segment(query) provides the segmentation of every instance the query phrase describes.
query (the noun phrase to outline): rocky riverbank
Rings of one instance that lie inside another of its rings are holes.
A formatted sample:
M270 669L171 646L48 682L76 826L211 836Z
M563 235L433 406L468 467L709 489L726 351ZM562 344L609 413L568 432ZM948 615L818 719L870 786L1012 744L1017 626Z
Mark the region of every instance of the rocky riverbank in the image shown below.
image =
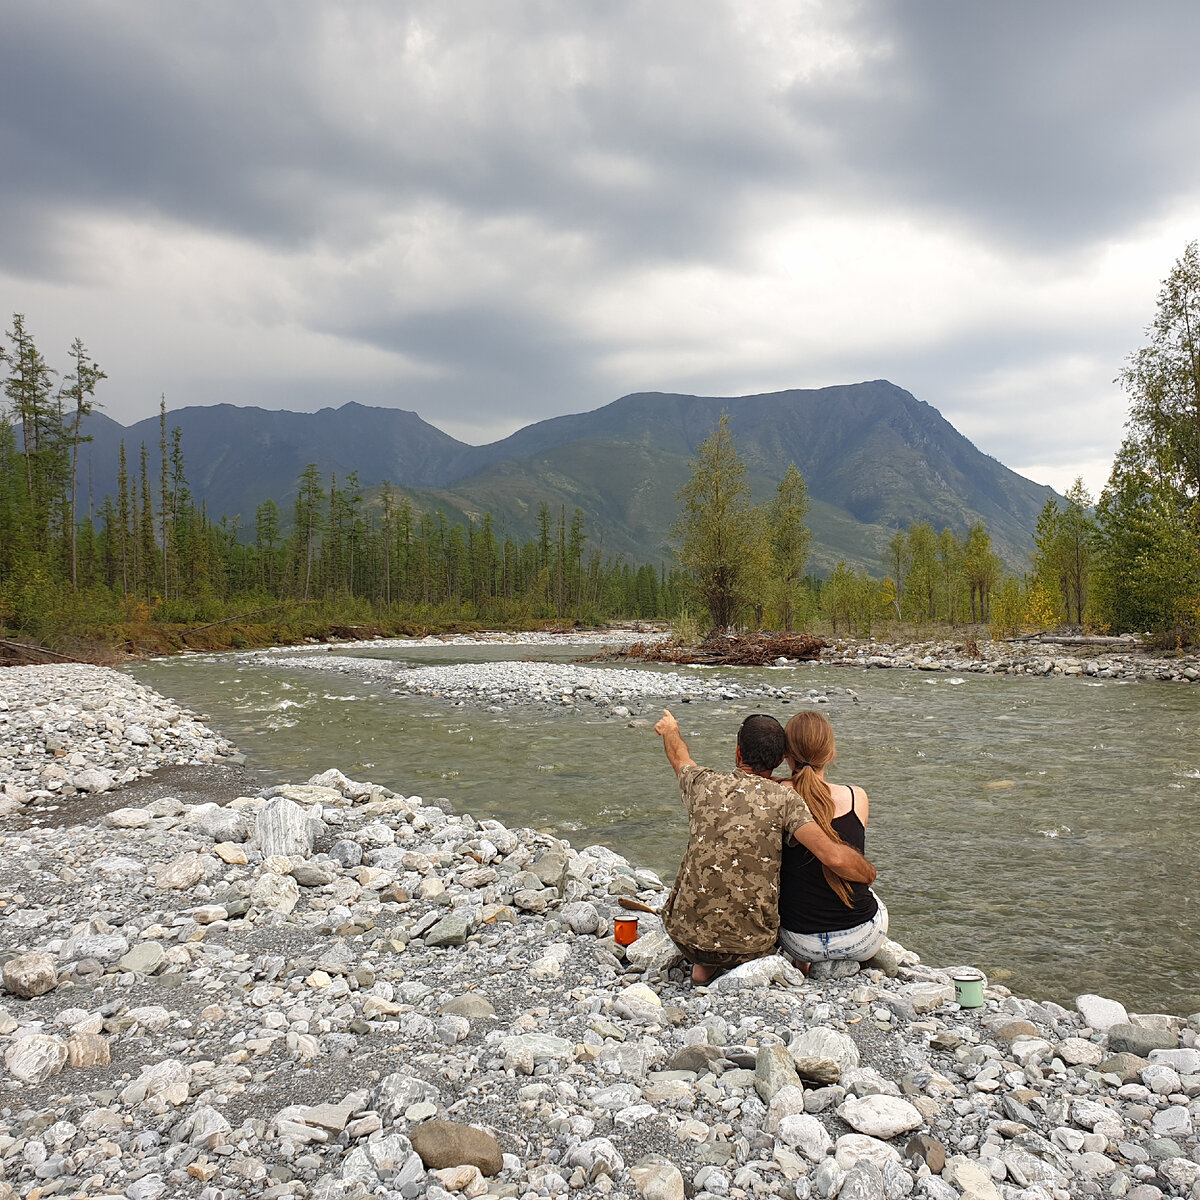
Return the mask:
M981 1009L958 1008L949 971L926 966L895 942L856 975L806 979L777 957L746 965L706 989L691 986L655 916L641 917L641 937L626 951L609 936L620 895L660 905L662 882L602 846L578 850L545 835L463 815L328 771L299 786L277 786L223 805L188 806L166 797L80 826L26 831L0 839L0 945L4 945L0 1135L0 1196L261 1197L398 1198L609 1196L709 1200L730 1196L1043 1200L1083 1196L1197 1196L1200 1177L1200 1017L1130 1016L1114 1001L1081 996L1077 1011L1019 999L992 985Z
M1200 1016L1130 1015L1115 1000L1080 996L1075 1009L1020 999L993 984L976 1010L955 1004L951 966L929 967L896 942L852 976L816 971L808 980L777 957L738 968L707 988L694 988L655 915L641 916L640 938L626 950L610 936L621 895L659 907L663 882L603 846L578 850L551 836L447 812L442 802L402 795L328 771L307 781L191 805L167 794L71 822L69 812L95 812L64 778L53 796L70 823L0 836L0 1058L0 1197L297 1197L322 1199L597 1196L667 1200L762 1196L859 1200L1065 1200L1077 1196L1200 1197ZM114 673L72 667L64 680L36 668L0 673L6 725L31 764L36 736L83 738L86 766L144 772L142 727L156 752L231 760L234 748L192 728L199 720ZM45 763L77 751L41 747Z
M968 642L939 640L917 643L891 643L840 638L822 652L820 661L827 664L879 668L985 673L992 674L1077 677L1102 680L1157 680L1184 683L1200 683L1200 654L1164 657L1142 649L1135 642L1126 647L1103 645L1084 647L1040 641L1012 640Z
M239 764L244 760L235 747L214 732L203 717L180 706L113 669L82 664L7 667L0 670L0 816L13 812L29 801L71 796L79 793L100 794L171 765Z

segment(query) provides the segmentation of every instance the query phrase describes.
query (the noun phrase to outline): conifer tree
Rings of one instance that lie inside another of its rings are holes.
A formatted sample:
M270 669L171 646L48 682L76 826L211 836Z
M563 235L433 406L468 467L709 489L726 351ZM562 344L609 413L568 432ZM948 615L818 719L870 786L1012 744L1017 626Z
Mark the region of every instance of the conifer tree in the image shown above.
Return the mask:
M165 394L160 396L160 443L159 515L162 568L161 582L164 601L170 596L169 581L169 571L171 556L171 540L169 528L169 520L173 507L168 488L168 457Z
M20 456L16 446L15 434L7 413L0 409L0 580L11 576L17 565L29 552L24 522L22 521L23 503L23 479L19 468Z
M738 453L727 415L723 413L714 432L699 445L691 477L678 495L683 510L672 531L681 542L678 554L681 565L690 573L715 630L723 630L735 622L749 600L753 580L752 559L759 527L752 509L745 464Z
M75 364L73 372L64 380L62 394L73 401L73 418L71 432L71 481L69 515L70 559L70 573L72 588L78 589L77 520L78 453L81 442L91 442L91 435L82 434L82 422L96 407L94 396L97 383L108 377L90 357L81 339L75 337L69 353Z
M52 401L54 375L25 327L23 314L13 314L13 329L6 334L12 345L10 350L0 349L0 359L7 363L9 370L3 389L12 406L12 413L20 425L26 485L25 489L24 514L33 550L44 555L49 551L53 540L53 516L59 485L65 478L65 448L61 419L61 408Z
M268 499L258 506L256 512L255 540L257 578L258 585L269 594L275 595L275 562L276 544L279 539L279 512L274 500Z
M125 443L123 438L119 446L119 460L117 484L117 537L122 595L127 597L130 591L132 543L132 511L130 501L130 488ZM136 577L136 572L131 573Z
M142 571L141 585L147 603L151 602L157 577L157 549L155 541L154 514L148 475L148 452L144 442L140 446L140 487L141 505L138 523L138 540Z
M315 463L309 463L301 474L296 502L295 519L297 546L299 557L299 569L296 573L302 587L302 597L306 602L310 596L313 566L321 524L319 506L322 490L321 474Z
M776 496L771 503L769 517L771 557L779 606L785 631L791 631L796 614L798 588L802 579L811 541L811 532L806 523L808 507L808 490L803 477L793 462L789 464L783 480L778 484Z
M577 615L581 612L583 605L583 558L584 544L587 538L585 530L585 515L580 508L576 507L573 513L567 539L567 559L570 584L570 602Z

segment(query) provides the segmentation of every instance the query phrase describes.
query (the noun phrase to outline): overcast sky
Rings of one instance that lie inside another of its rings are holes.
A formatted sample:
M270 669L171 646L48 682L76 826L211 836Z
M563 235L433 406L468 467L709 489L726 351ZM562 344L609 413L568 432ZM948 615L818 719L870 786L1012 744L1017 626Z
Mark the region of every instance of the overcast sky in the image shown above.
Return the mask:
M545 416L593 409L634 390L726 395L887 378L935 406L982 449L1031 478L1064 489L1078 473L1098 491L1121 437L1127 402L1113 379L1152 316L1159 283L1200 227L1199 4L1012 0L1007 3L732 0L428 0L349 3L4 0L0 21L0 292L4 318L19 310L47 359L64 371L70 339L80 335L109 376L96 397L123 424L168 407L225 402L307 410L352 401L409 408L464 441L486 442Z

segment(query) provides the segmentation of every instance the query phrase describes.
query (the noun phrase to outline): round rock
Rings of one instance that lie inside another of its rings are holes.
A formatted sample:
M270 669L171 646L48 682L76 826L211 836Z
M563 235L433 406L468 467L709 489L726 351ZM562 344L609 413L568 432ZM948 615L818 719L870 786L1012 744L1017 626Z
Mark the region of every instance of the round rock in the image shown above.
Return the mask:
M444 1120L429 1120L415 1127L410 1134L413 1147L427 1169L437 1169L466 1164L475 1166L486 1176L497 1175L503 1168L503 1155L497 1140L483 1130L465 1124Z
M805 1059L831 1059L837 1064L840 1074L858 1067L860 1059L857 1045L849 1036L828 1028L818 1026L807 1030L793 1038L788 1047L793 1059L799 1061Z

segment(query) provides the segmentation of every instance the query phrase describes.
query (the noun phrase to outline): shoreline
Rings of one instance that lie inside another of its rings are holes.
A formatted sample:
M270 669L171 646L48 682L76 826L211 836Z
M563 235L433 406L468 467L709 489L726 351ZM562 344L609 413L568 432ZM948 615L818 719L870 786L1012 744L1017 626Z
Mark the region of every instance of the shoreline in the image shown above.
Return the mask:
M656 917L642 915L639 940L625 951L609 935L620 895L661 906L665 885L614 852L455 813L328 770L299 785L276 785L220 806L162 798L76 826L21 831L1 838L0 942L7 960L0 1035L6 1108L0 1120L1 1195L192 1196L400 1197L595 1195L635 1197L747 1195L844 1196L1062 1200L1083 1195L1186 1196L1200 1175L1200 1016L1130 1015L1114 1000L1083 996L1076 1010L1014 997L1003 985L986 985L981 1009L955 1005L951 967L931 967L895 942L854 976L806 979L776 956L745 965L706 988L692 987Z
M76 652L68 654L37 644L0 637L0 667L68 663L110 666L191 655L235 653L241 650L284 651L313 646L391 643L430 644L464 644L483 639L535 636L563 639L604 638L609 628L627 639L661 635L665 622L632 620L615 626L579 628L546 622L546 627L533 630L504 630L475 628L472 623L455 620L442 623L443 633L407 633L410 628L429 629L430 625L404 621L379 625L330 622L305 633L282 634L278 629L230 625L226 620L199 628L221 634L189 643L186 637L199 631L174 625L128 626L128 636L117 644L79 637L72 640Z
M994 640L959 636L897 641L832 636L813 663L829 666L847 665L878 669L945 670L977 673L1148 680L1153 679L1186 683L1200 683L1200 648L1170 656L1152 653L1130 638L1125 645L1101 644L1079 646L1044 633L1037 641L1021 638ZM435 648L443 646L510 645L626 645L636 640L669 639L669 630L652 631L633 625L600 630L482 631L411 638L404 637L298 643L241 651L243 658L275 658L362 648ZM799 665L784 658L776 666ZM232 650L188 653L239 653ZM718 669L737 671L738 667L725 666Z
M638 665L636 659L614 664L583 662L479 662L430 666L345 654L338 651L365 649L411 649L418 660L420 650L445 646L502 645L520 647L623 644L628 634L623 630L589 634L496 634L415 641L390 639L306 648L285 647L238 653L235 662L249 666L264 664L290 669L338 672L389 687L393 694L430 697L455 706L470 705L498 713L511 706L531 704L567 712L593 707L613 716L628 719L641 702L725 701L754 698L786 703L797 701L822 702L822 689L810 682L797 686L786 682L790 672L801 666L909 670L926 673L979 674L1042 678L1076 678L1088 684L1161 681L1188 684L1200 683L1200 654L1169 660L1139 650L1089 647L1090 654L1054 643L1002 642L964 643L949 641L894 643L841 639L822 650L819 658L794 662L781 658L766 667L713 666L661 663ZM772 672L780 681L746 683L738 673L745 670Z
M828 665L848 665L868 668L966 672L991 674L1076 677L1099 680L1156 680L1189 684L1200 682L1200 652L1168 658L1132 646L1128 649L1105 645L1083 647L1046 640L1034 643L1016 640L970 642L943 639L906 643L894 643L840 639L823 651L819 662Z
M1053 634L1042 633L1035 642L1028 637L995 640L966 627L933 637L899 641L832 635L817 659L807 660L830 666L847 665L879 669L946 670L1007 675L1082 676L1101 679L1156 680L1189 683L1200 682L1200 646L1187 653L1163 654L1146 649L1131 635L1115 643L1078 646L1074 635L1062 634L1064 641L1056 641ZM371 627L335 625L321 636L299 635L286 643L173 647L166 653L128 652L125 663L202 655L284 656L320 650L407 647L418 649L443 646L494 645L572 645L610 646L671 637L669 623L632 621L625 624L588 628L555 627L535 630L453 630L436 634L388 636L376 631L368 639L349 636L353 631L369 631ZM27 648L63 660L63 656L33 646ZM66 659L64 665L86 661ZM106 661L102 665L125 665Z
M661 906L665 885L615 852L445 811L442 801L403 796L330 770L300 785L277 785L196 805L144 789L139 804L59 826L6 831L0 839L0 958L8 959L0 1020L1 1088L10 1096L0 1119L0 1196L71 1196L335 1197L560 1196L654 1197L771 1195L1058 1200L1084 1195L1191 1196L1200 1183L1200 1015L1128 1014L1117 1001L1083 996L1074 1011L987 986L983 1009L959 1009L948 967L930 967L898 943L853 977L805 979L778 958L758 960L705 988L692 988L655 916L642 916L641 938L625 953L608 935L619 895ZM110 671L124 686L113 710L72 682L74 716L96 745L116 744L138 775L172 754L220 777L240 756L196 715ZM0 692L0 728L13 728L15 692ZM47 712L46 668L31 668L43 708ZM62 714L50 736L75 736ZM72 752L44 749L53 764Z

